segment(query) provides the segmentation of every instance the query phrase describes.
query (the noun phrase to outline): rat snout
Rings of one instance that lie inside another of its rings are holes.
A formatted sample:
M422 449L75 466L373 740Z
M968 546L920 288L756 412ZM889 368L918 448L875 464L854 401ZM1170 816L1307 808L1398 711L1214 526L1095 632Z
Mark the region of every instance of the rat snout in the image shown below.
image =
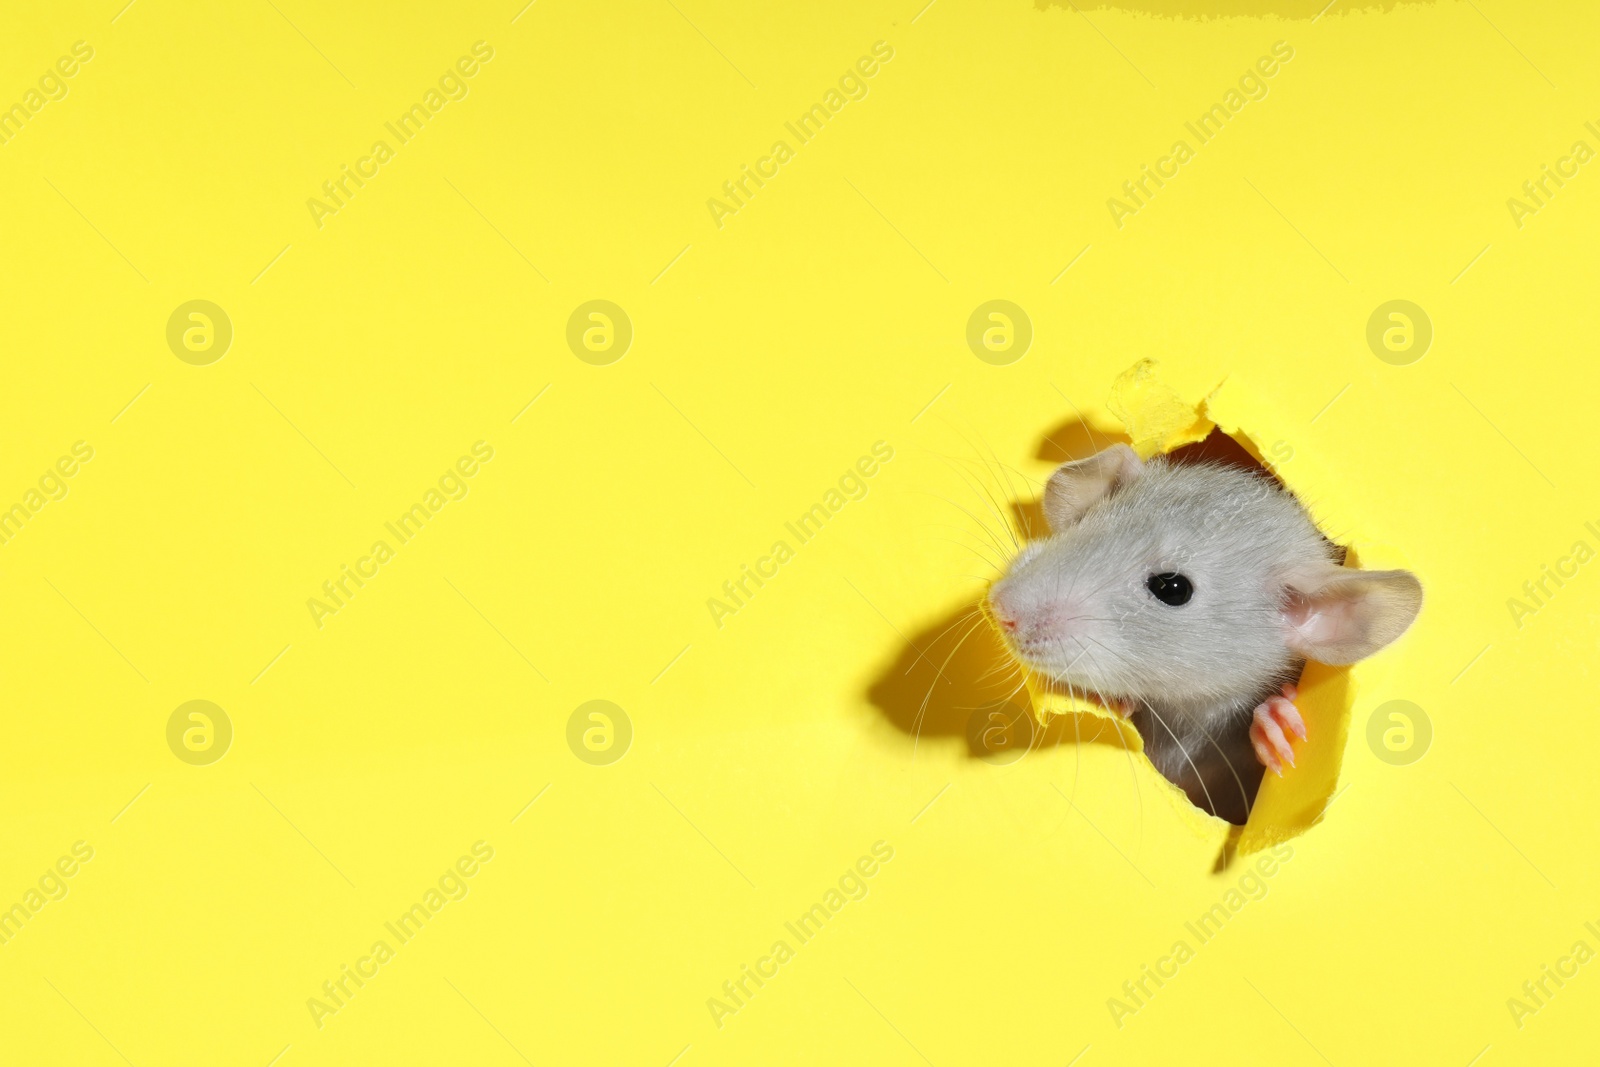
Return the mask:
M1016 634L1021 620L1022 613L1005 586L996 586L991 589L983 605L988 616L998 629L1008 637Z
M1046 645L1071 634L1077 617L1064 603L1033 603L1015 595L1015 591L1003 587L992 590L986 602L988 614L1004 637L1020 651L1039 651Z
M1015 633L1018 627L1018 619L1001 599L991 594L987 601L986 606L990 617L999 629L1008 634Z

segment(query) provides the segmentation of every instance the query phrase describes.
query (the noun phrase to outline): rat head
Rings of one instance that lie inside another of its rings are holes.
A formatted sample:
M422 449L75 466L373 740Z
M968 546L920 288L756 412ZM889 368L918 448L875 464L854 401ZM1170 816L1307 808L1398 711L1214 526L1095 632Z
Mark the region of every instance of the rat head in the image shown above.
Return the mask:
M1293 497L1261 473L1210 464L1176 464L1160 458L1143 463L1129 446L1118 444L1082 461L1065 464L1050 477L1042 503L1051 536L1028 544L989 591L987 612L1017 657L1038 674L1102 695L1173 704L1206 703L1251 695L1281 677L1300 657L1334 665L1353 663L1390 643L1408 627L1420 608L1421 586L1408 571L1351 571L1336 564L1334 550Z

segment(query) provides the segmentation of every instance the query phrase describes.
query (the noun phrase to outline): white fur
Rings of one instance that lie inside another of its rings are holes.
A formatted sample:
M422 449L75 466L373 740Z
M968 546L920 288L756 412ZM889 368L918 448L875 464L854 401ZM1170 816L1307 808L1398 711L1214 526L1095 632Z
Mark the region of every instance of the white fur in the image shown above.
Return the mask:
M1301 672L1302 658L1290 648L1285 610L1291 577L1336 569L1339 556L1295 499L1264 474L1214 464L1176 464L1160 457L1141 465L1123 445L1125 454L1068 464L1052 479L1054 496L1079 506L1058 512L1069 524L1025 548L990 592L991 612L1015 627L1003 633L1016 654L1030 668L1074 688L1130 703L1154 765L1204 805L1195 781L1206 783L1218 813L1243 820L1261 773L1247 742L1251 709ZM1150 575L1174 571L1189 577L1195 591L1186 605L1168 606L1145 586Z

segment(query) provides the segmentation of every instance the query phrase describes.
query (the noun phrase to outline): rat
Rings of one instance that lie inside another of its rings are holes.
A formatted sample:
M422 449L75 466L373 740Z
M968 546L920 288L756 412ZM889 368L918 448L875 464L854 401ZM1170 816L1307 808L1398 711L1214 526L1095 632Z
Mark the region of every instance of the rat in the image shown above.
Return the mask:
M1294 763L1294 740L1308 740L1295 686L1307 659L1334 666L1354 663L1384 648L1408 629L1421 608L1422 587L1415 575L1403 570L1367 571L1341 566L1342 552L1322 535L1302 505L1268 473L1210 462L1185 463L1159 456L1144 462L1127 444L1115 444L1086 459L1064 464L1049 478L1041 504L1050 535L1026 544L986 595L985 612L1012 652L1027 668L1073 691L1092 693L1133 722L1155 767L1202 809L1238 825L1246 821L1265 767L1280 775Z

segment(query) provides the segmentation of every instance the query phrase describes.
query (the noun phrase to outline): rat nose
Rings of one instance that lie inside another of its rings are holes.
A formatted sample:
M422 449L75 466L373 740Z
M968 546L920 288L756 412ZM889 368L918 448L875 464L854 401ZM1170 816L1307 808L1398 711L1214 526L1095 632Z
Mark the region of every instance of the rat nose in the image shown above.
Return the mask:
M1001 602L997 597L991 595L987 602L990 614L1000 629L1008 633L1014 633L1018 627L1018 619Z

